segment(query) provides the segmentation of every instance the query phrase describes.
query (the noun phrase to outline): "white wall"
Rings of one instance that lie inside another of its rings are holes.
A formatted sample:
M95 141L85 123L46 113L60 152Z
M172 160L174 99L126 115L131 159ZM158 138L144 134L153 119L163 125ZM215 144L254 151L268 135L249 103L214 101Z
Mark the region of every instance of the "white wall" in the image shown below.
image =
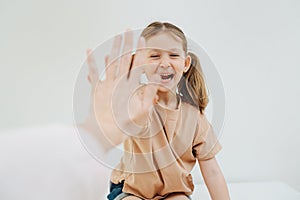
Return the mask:
M112 36L123 31L127 28L141 28L154 20L170 21L182 28L190 38L202 45L216 65L222 77L226 96L226 120L221 141L224 149L218 156L225 175L229 181L282 180L300 191L300 167L298 142L300 142L299 105L300 99L299 60L300 44L299 1L294 0L278 1L265 0L241 1L236 0L218 1L191 1L160 0L146 1L131 0L125 1L71 1L63 0L57 1L17 0L13 1L4 0L0 2L0 103L0 129L46 124L54 122L72 123L72 93L76 77L85 56L85 49L89 47L93 48Z

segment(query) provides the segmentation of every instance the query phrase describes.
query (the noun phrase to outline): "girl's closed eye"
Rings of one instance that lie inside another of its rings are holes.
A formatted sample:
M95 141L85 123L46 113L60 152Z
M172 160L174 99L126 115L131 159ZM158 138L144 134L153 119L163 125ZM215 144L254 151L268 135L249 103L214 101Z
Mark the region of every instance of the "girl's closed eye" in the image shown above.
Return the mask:
M170 54L170 57L177 58L175 57L179 57L179 54Z
M158 54L152 54L151 53L150 58L159 58L161 56Z

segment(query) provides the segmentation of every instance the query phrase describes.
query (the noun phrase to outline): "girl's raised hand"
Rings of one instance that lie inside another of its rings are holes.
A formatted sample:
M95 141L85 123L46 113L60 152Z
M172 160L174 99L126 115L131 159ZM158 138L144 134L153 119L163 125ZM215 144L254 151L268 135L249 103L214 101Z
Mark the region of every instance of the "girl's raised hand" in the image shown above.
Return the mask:
M143 131L148 123L149 115L154 104L157 99L157 84L140 85L140 78L144 68L149 66L145 65L145 42L144 38L140 38L138 42L138 46L133 57L133 31L127 31L123 38L119 35L115 37L112 49L109 55L105 56L105 80L99 80L99 75L94 57L91 50L87 50L87 61L89 69L88 79L91 85L91 97L90 114L85 126L96 134L101 133L107 141L101 141L107 146L113 146L119 144L129 135L138 137ZM150 77L150 81L155 82L156 77Z

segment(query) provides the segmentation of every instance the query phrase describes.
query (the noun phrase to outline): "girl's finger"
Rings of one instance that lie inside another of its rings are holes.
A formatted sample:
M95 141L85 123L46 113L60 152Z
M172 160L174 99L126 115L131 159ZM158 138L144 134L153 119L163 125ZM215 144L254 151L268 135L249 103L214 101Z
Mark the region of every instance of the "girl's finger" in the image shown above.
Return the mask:
M121 35L117 35L114 39L114 41L111 52L109 56L108 61L106 67L106 79L109 81L113 81L115 79L117 64L118 66L118 60L121 47L122 41L122 37Z
M105 66L107 66L109 61L109 55L106 55L105 58Z
M146 53L146 49L145 51L146 44L145 39L144 37L140 37L138 43L137 48L134 59L132 64L133 64L132 68L137 67L143 65L145 63Z
M146 59L145 50L145 39L142 37L141 36L138 42L137 49L135 53L130 61L129 72L128 70L127 78L131 78L130 79L133 83L138 84L140 79L140 77L144 70L143 69L143 65L145 65L145 57Z
M130 67L130 63L132 58L133 40L133 31L129 30L127 30L124 35L124 41L122 53L120 63L120 76L121 76L127 72L129 72L128 71Z
M97 83L99 75L98 72L95 60L91 49L87 49L86 52L87 56L88 72L88 79L92 85L95 85Z
M154 84L149 84L145 86L143 93L143 104L144 108L142 109L148 109L152 106L157 99L157 95L158 85Z

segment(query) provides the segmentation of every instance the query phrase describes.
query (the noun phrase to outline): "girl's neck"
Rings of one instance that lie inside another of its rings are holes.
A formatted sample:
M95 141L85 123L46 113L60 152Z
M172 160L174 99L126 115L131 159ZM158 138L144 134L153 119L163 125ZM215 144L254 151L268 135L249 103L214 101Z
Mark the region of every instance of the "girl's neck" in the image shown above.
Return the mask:
M159 98L158 102L162 105L171 109L177 109L178 107L178 102L179 104L178 99L176 93L170 92L162 92L158 91L157 93L159 97Z

